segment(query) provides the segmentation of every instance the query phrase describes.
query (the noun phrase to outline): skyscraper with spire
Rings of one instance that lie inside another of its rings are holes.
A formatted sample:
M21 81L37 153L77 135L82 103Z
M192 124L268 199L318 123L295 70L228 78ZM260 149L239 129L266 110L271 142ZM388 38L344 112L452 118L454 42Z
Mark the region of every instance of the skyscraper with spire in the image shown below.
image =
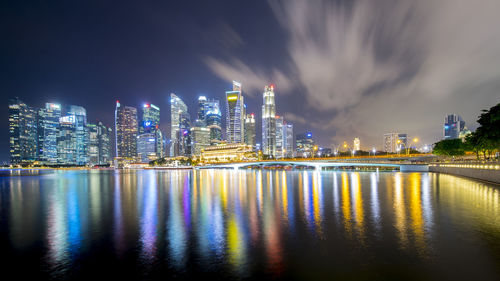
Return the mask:
M241 85L239 82L233 81L233 91L226 91L226 138L228 143L244 143L244 122L245 116L244 101L244 97L242 96Z

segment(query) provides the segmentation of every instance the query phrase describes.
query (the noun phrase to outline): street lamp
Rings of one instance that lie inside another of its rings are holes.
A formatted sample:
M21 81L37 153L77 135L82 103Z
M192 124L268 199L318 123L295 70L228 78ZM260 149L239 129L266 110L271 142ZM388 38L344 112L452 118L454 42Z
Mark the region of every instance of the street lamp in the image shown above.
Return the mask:
M313 148L313 159L316 155L316 151L318 150L318 146L316 144Z
M373 157L374 156L376 155L376 148L372 148Z

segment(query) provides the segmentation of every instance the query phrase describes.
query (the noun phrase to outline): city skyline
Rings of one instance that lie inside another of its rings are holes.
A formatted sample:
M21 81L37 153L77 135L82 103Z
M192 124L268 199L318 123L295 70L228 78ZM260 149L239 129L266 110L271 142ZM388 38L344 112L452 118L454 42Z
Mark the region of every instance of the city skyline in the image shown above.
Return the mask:
M138 107L146 102L152 102L165 110L161 122L163 136L169 136L168 94L174 92L187 102L193 116L198 96L203 95L224 101L223 95L232 79L241 82L246 103L251 112L259 113L262 86L274 83L277 89L276 103L285 119L294 124L294 132L313 131L317 142L326 147L359 137L364 148L382 147L383 133L402 132L421 138L422 143L433 143L442 138L442 120L446 114L458 114L466 121L470 130L475 131L478 112L497 102L498 66L499 41L495 40L476 57L479 44L487 40L484 33L475 32L485 26L496 26L499 20L493 13L497 3L484 0L473 4L465 3L467 10L483 15L466 28L460 20L463 13L449 0L439 5L427 2L425 9L412 9L410 13L418 20L411 20L399 30L387 30L377 15L386 13L390 7L384 0L375 8L363 1L356 1L349 10L341 0L339 6L331 6L325 1L313 7L305 7L299 2L269 4L263 1L250 4L225 2L218 5L203 3L195 11L186 4L166 4L154 10L146 6L137 9L130 3L123 3L123 9L111 15L95 12L102 8L112 8L97 1L84 4L2 4L6 12L1 20L5 27L1 31L7 43L1 46L3 63L0 90L7 97L18 97L31 106L41 108L45 103L74 104L84 106L93 122L97 119L109 127L115 121L109 111L117 99L126 104ZM8 109L1 110L0 123L0 161L8 161ZM403 1L395 6L386 20L396 27L400 21L399 16L409 9L409 2ZM338 45L319 40L334 31L340 20L346 30ZM455 24L433 30L419 21L422 11L436 10L425 17L435 25L447 20ZM373 26L381 35L368 44L360 45L356 38L367 35L367 26ZM296 10L302 10L304 15L319 14L324 21L308 23L292 17ZM339 83L341 68L358 77L351 83L358 88ZM338 57L346 57L350 49L357 60L339 61ZM318 29L318 34L299 34L297 30ZM403 36L414 32L422 36L410 40ZM227 16L236 9L245 10L244 14ZM439 38L453 38L453 47ZM301 45L302 41L311 42L311 50ZM324 51L324 47L334 50L339 56ZM37 11L35 18L27 17L33 9ZM310 68L311 62L318 62L318 68ZM256 127L261 128L260 118L256 118ZM96 19L91 22L86 20L90 14ZM465 58L458 66L452 62ZM14 34L24 34L25 40ZM332 73L330 78L320 73ZM467 75L469 69L475 75ZM421 8L424 4L413 4Z

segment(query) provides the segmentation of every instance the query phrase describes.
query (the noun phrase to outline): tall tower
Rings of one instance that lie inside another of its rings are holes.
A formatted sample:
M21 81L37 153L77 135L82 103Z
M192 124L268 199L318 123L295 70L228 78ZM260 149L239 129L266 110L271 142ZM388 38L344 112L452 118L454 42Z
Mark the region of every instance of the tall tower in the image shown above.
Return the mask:
M276 116L276 150L275 157L278 158L284 158L286 150L284 136L285 138L284 129L284 124L285 124L283 116Z
M139 129L141 134L145 134L146 133L154 135L155 142L154 147L154 152L157 158L160 158L164 156L163 149L163 136L159 126L160 124L160 108L152 104L147 103L143 105L143 112L141 125Z
M16 164L27 163L35 161L37 157L37 134L36 111L18 98L9 99L9 125L10 147L10 160L11 164Z
M270 86L265 86L265 90L263 94L262 119L262 151L264 155L267 155L272 157L276 157L276 115L275 102L274 85L271 84Z
M444 139L455 139L459 138L460 132L464 130L465 124L465 120L464 122L460 115L452 114L450 114L445 117L444 124Z
M127 158L135 158L137 154L137 137L138 131L137 110L136 108L127 106L122 106L118 100L116 104L115 117L115 125L116 157Z
M283 132L284 138L283 136L285 150L284 157L288 158L292 158L294 155L294 148L295 150L294 144L293 125L294 124L290 123L284 122Z
M44 108L39 109L38 114L38 158L42 163L47 164L57 164L57 140L59 128L59 119L61 116L61 105L53 103L46 103Z
M245 123L244 127L245 131L244 140L245 144L252 146L252 149L256 150L256 133L255 120L255 116L252 112L251 114L246 114Z
M170 98L171 106L171 143L170 156L186 156L190 154L190 117L188 113L188 109L186 105L178 96L171 92L171 100Z
M241 91L241 84L233 80L233 91L226 91L226 135L228 143L242 143L244 140L244 98Z

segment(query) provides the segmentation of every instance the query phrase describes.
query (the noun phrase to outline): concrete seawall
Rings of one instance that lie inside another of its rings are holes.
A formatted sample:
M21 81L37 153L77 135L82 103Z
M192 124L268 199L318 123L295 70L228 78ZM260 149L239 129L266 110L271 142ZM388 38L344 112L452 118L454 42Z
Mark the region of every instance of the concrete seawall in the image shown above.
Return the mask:
M498 165L495 166L494 164L492 168L489 168L465 167L471 165L466 165L454 164L450 165L444 164L438 164L434 165L429 165L429 172L445 173L448 174L467 177L471 178L500 184L500 169L498 169Z

